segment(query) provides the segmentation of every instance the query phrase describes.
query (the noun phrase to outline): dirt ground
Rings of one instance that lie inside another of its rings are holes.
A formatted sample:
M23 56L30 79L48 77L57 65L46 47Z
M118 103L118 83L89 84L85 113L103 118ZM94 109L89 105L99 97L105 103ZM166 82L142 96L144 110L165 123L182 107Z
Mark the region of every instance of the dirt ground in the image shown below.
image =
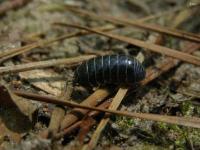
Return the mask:
M80 31L77 29L59 26L52 23L59 22L77 24L89 27L108 27L113 24L98 18L94 19L74 13L66 8L65 5L84 9L95 13L102 16L108 15L119 18L125 18L134 21L153 15L160 14L167 11L173 11L165 15L161 15L148 20L144 23L155 24L170 28L176 27L181 30L194 33L199 35L200 29L199 6L187 9L185 8L175 12L174 9L194 5L199 1L179 0L145 0L141 1L133 0L103 0L99 1L89 0L33 0L18 8L10 10L1 16L0 21L0 54L8 50L21 47L38 41L52 38ZM103 114L101 114L95 117L96 124L89 128L89 132L78 129L56 140L39 137L40 133L48 127L55 105L33 101L28 101L23 98L12 93L9 89L14 89L52 96L59 97L66 92L66 88L72 79L76 66L71 66L59 65L59 66L37 69L14 73L9 73L1 75L0 99L1 100L0 113L0 149L32 150L33 149L81 149L76 147L77 141L81 141L83 145L89 141ZM148 113L176 116L200 117L200 67L196 65L185 62L181 62L176 65L144 86L136 88L130 89L124 98L118 110L124 111ZM110 149L142 150L151 149L187 149L196 150L200 149L200 130L196 128L182 126L149 120L131 119L124 116L115 116L113 115L102 133L95 150ZM83 55L120 54L130 55L132 57L138 57L139 54L145 68L155 66L166 59L166 56L120 41L95 34L89 34L87 35L70 37L50 44L37 47L23 53L2 61L0 56L1 66L10 66L54 59L69 58ZM117 29L109 32L153 43L162 41L160 45L171 48L180 50L190 43L190 42L169 36L138 28L130 26L126 27L117 26ZM90 89L80 86L72 87L73 92L71 96L76 102L80 102L93 93L96 89ZM198 48L192 55L200 57L200 52ZM0 7L3 3L7 0L0 0ZM81 134L85 134L84 138L80 140ZM115 95L115 93L106 98L109 99ZM71 111L67 107L66 112Z

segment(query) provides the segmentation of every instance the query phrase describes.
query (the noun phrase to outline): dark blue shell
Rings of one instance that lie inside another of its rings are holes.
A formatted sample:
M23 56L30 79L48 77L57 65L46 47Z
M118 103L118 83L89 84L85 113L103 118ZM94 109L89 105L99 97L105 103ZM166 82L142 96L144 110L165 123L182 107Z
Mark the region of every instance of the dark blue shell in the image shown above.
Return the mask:
M146 73L144 68L140 62L133 58L125 55L105 55L107 56L102 56L91 59L81 64L76 70L74 75L75 77L75 82L80 83L78 84L86 86L90 85L94 86L106 84L128 84L128 85L136 83L140 81L145 78Z

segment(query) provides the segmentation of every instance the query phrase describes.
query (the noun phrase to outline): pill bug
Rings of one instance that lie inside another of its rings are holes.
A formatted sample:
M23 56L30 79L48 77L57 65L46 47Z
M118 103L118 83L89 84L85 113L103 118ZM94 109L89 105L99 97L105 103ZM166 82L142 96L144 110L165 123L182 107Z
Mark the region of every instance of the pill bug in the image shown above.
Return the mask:
M140 62L136 60L136 59L129 56L123 55L107 55L105 56L101 56L94 58L91 59L81 64L75 71L74 78L75 83L79 83L81 85L86 86L90 85L91 86L95 86L109 84L124 84L128 85L136 83L145 78L145 70Z

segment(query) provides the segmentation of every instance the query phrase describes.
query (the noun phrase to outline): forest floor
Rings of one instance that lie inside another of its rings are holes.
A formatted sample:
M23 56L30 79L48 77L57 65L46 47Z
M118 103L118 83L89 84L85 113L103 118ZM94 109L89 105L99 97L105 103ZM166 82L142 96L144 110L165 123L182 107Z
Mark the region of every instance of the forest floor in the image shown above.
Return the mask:
M133 0L103 0L99 1L89 0L18 0L12 1L0 0L0 7L0 78L0 149L21 149L25 150L38 149L90 149L90 145L93 149L125 149L129 150L160 149L188 149L195 150L200 149L200 124L191 117L199 119L200 115L200 72L199 61L200 53L199 49L200 15L199 7L196 0L187 1L183 0L145 0L141 1ZM140 59L147 71L147 76L141 86L131 87L120 91L125 95L121 97L115 94L121 92L114 87L86 88L82 86L71 84L75 68L82 61L96 56L110 54L123 54ZM116 110L152 114L159 114L162 119L155 121L151 115L148 120L139 118L128 118L124 116L112 115L108 121L103 131L96 130L104 115L95 111L95 117L89 114L82 114L73 124L79 123L78 127L72 130L66 125L69 121L71 108L32 100L14 94L16 90L34 93L40 95L46 95L79 103L94 95L93 99L102 100L102 108L107 108L114 99L123 99L119 106L113 102ZM170 54L164 52L160 49L156 54L153 45L145 46L135 45L127 40L120 40L120 36L127 37L131 39L141 40L151 44L158 45L192 54L198 61L190 60L186 57ZM114 38L103 35L95 34L78 29L69 27L69 24L79 25L107 33L112 33L118 37ZM159 26L165 29L178 29L187 33L187 38L184 33L177 38L171 33L158 33ZM181 122L176 119L171 125L169 120L164 116L189 117L188 121ZM137 25L131 25L127 22L123 23L123 19L133 21ZM54 63L54 60L67 59L62 63ZM18 70L16 65L22 65L29 64L23 68ZM151 25L156 29L147 28L140 24ZM92 139L94 132L101 137ZM111 16L119 19L114 21L106 16ZM65 131L64 135L58 135L66 129L71 132ZM82 56L81 61L76 59ZM48 62L45 68L44 61ZM188 40L188 36L194 39ZM68 61L68 57L73 59Z

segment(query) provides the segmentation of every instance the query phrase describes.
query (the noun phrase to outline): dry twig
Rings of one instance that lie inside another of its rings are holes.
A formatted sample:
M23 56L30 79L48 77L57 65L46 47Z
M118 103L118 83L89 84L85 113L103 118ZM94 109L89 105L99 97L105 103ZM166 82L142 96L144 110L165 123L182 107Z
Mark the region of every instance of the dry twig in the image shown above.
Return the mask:
M123 17L119 18L120 17L116 18L111 16L105 16L101 15L101 16L96 14L92 12L87 11L79 8L79 9L72 7L68 7L66 6L67 9L74 12L79 14L80 15L88 16L93 18L107 21L117 25L129 26L133 26L148 30L148 31L152 31L157 32L163 34L169 35L183 39L184 39L195 42L200 42L200 40L197 36L196 34L188 33L184 31L177 30L168 28L166 27L162 27L158 25L154 25L146 24L142 22L134 21L130 19L122 18Z
M80 62L85 61L87 60L95 57L95 55L87 55L85 56L79 56L72 58L56 59L49 60L45 61L41 61L29 63L17 65L2 67L0 67L0 74L6 74L20 72L29 70L42 68L55 66L58 65L70 65L68 66L72 65L80 63Z
M57 41L73 37L78 36L90 34L89 32L73 32L75 33L67 34L69 33L62 35L62 36L47 40L43 40L39 41L36 43L31 44L18 48L13 49L9 49L1 53L0 54L0 63L6 60L15 56L31 50L31 49L39 47L56 42ZM141 19L137 19L137 22L142 22L157 18L158 17L171 13L175 12L173 11L168 11L160 14L148 16ZM111 26L106 26L104 27L97 27L94 29L98 29L104 31L109 31L114 29L117 27ZM180 9L178 8L174 11L178 10ZM181 9L183 9L184 8L179 8Z
M147 78L146 78L140 83L143 85L145 85L151 81L159 76L163 73L169 70L178 64L181 61L171 58L167 58L162 62L161 62L154 67L149 67L151 68L147 69ZM186 52L188 53L192 53L195 50L200 48L200 45L195 44L191 44L186 47L187 49L182 50Z
M88 31L93 32L100 35L114 39L131 44L137 46L144 48L148 50L150 50L154 52L166 55L174 58L179 59L183 61L197 65L200 65L200 58L183 52L165 47L150 43L135 39L124 36L118 35L116 34L106 33L99 30L90 29L90 28L78 25L63 23L55 23L56 25L67 26L82 29Z
M53 97L47 96L43 96L36 94L26 92L18 91L12 91L17 95L22 96L30 99L42 102L50 103L60 105L71 107L81 108L82 110L84 109L85 111L92 110L104 112L122 116L126 116L131 118L148 119L146 120L158 121L162 122L175 124L179 125L192 127L196 128L200 128L200 119L196 117L184 117L168 116L155 114L137 113L130 112L124 111L117 111L108 109L104 109L95 107L92 107L84 104L78 104L74 102L66 101L58 99Z
M99 124L98 124L97 128L93 134L90 141L83 149L93 149L96 145L99 139L101 132L103 131L109 120L109 116L108 118L103 118ZM115 96L112 101L111 105L109 107L110 110L116 110L118 108L122 101L128 90L128 88L120 88Z
M6 60L13 57L29 51L35 48L36 48L48 45L49 44L51 44L58 41L73 37L78 36L87 35L91 33L87 31L79 31L81 32L68 33L58 37L46 40L41 40L35 43L31 44L29 44L25 46L19 48L9 49L4 51L0 53L0 63L1 63ZM96 27L96 29L99 29L105 31L113 30L116 27L112 26L106 26L102 27Z
M31 1L32 0L14 0L10 1L7 1L3 2L0 6L0 16L5 14L7 11L21 7Z
M54 137L57 132L59 131L60 125L65 115L65 109L61 106L56 106L53 111L52 114L48 129L43 132L43 137L50 137L48 136ZM67 84L63 91L59 97L59 98L63 99L68 100L71 98L71 94L73 90L72 89L72 84Z
M97 90L85 100L81 103L82 105L91 106L95 106L105 99L110 93L111 92L107 89L99 89ZM81 116L79 115L83 115L86 114L89 110L75 108L75 109L72 110L72 113L66 115L62 123L61 124L61 130L62 130L68 127L78 120Z
M69 127L63 130L59 133L58 133L52 138L54 139L58 139L62 137L67 134L68 134L79 127L81 125L82 121L81 119L80 121L79 121L75 123ZM98 106L98 108L107 108L109 106L111 102L109 101L104 101L103 103ZM99 111L92 111L88 114L86 115L89 117L93 117L99 114Z

